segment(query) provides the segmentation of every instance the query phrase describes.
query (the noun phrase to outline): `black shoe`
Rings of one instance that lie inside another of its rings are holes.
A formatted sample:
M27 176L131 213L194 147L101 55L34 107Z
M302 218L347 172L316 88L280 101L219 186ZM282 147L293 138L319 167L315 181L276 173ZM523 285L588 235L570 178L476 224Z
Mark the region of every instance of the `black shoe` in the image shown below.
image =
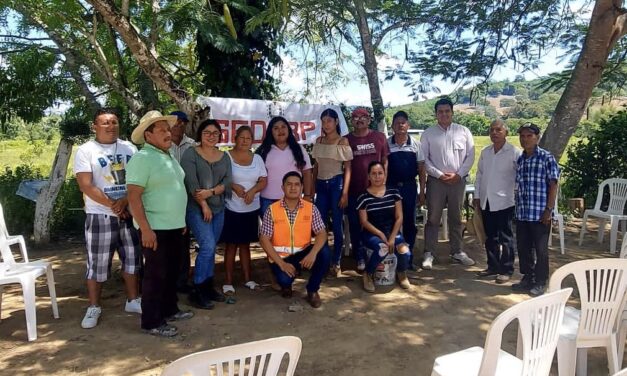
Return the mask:
M540 296L544 294L545 289L545 285L542 285L538 284L534 286L529 290L529 295L534 296Z
M512 290L516 291L517 292L529 292L534 286L533 278L531 276L525 275L521 280L520 282L513 284L512 285Z
M187 284L185 284L177 286L177 292L180 293L189 293L192 291L193 287Z
M495 271L489 269L485 269L476 273L477 276L480 277L494 277L498 275L499 274Z
M213 277L210 277L202 284L205 290L204 291L205 294L210 300L218 302L225 302L226 300L225 296L221 293L220 293L216 290L215 290L213 282Z
M193 291L189 295L189 301L191 305L197 308L210 310L214 308L214 304L204 291L203 284L195 284Z

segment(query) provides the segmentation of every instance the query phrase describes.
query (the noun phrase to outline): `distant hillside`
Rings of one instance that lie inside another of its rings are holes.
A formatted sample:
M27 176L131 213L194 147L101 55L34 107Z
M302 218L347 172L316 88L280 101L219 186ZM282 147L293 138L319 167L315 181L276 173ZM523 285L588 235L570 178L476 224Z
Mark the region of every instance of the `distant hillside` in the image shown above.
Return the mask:
M504 118L513 130L520 124L527 121L531 121L542 126L548 124L561 95L561 90L552 90L544 91L541 78L527 81L518 77L512 83L508 80L493 82L471 88L460 89L448 95L455 104L455 121L465 124L469 122L474 124L480 134L487 134L486 124L496 118ZM386 119L390 125L393 114L397 111L402 110L408 113L413 128L424 129L435 122L434 111L434 105L437 99L430 99L400 106L391 107L385 110ZM623 96L614 97L610 100L608 96L601 93L594 93L598 96L593 96L589 110L583 119L587 119L590 113L596 111L603 105L609 105L611 112L627 105L627 97Z

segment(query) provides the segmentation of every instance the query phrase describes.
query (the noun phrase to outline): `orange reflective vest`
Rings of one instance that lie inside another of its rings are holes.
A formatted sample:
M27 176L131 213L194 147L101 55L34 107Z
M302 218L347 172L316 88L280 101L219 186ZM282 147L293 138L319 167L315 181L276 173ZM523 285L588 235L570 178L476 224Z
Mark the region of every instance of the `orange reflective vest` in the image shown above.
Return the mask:
M271 239L272 244L279 256L283 258L296 253L302 250L311 244L312 223L313 211L313 204L305 200L301 200L303 207L299 208L293 224L289 222L288 216L285 208L281 205L283 200L279 200L270 206L273 222L273 235Z

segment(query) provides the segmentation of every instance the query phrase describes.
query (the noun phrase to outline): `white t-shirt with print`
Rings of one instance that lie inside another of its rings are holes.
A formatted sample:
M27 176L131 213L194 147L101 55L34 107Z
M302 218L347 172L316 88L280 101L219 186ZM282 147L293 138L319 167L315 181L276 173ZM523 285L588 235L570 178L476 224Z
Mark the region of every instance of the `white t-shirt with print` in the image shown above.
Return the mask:
M122 140L118 140L112 144L102 144L92 140L87 142L79 147L76 153L74 161L74 173L88 172L92 173L92 180L94 185L102 191L109 197L115 200L125 197L127 193L126 186L126 164L137 151L137 149L132 143ZM111 209L94 201L86 195L83 195L85 203L85 212L91 214L106 214L115 216Z

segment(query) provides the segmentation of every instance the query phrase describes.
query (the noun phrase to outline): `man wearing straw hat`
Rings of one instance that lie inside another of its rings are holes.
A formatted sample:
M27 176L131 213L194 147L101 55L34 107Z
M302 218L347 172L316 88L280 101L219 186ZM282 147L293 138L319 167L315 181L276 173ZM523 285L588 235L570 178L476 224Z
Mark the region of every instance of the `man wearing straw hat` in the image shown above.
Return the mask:
M495 278L496 283L500 284L509 281L514 269L514 249L512 224L514 213L514 194L517 166L517 160L521 153L519 149L507 142L507 128L502 120L494 120L490 126L489 133L492 144L484 148L480 155L476 177L474 206L476 211L481 214L486 234L485 247L487 255L487 268L477 273L478 277L486 277Z
M139 231L145 263L143 282L143 293L141 326L143 330L152 335L170 337L178 334L177 328L167 322L189 319L194 315L191 311L180 311L177 305L176 284L181 254L180 250L184 247L185 215L187 196L184 184L184 172L176 160L169 153L171 142L170 128L177 122L177 116L164 116L158 111L149 111L141 119L131 136L133 143L145 145L131 160L127 167L127 185L129 205L135 224Z

